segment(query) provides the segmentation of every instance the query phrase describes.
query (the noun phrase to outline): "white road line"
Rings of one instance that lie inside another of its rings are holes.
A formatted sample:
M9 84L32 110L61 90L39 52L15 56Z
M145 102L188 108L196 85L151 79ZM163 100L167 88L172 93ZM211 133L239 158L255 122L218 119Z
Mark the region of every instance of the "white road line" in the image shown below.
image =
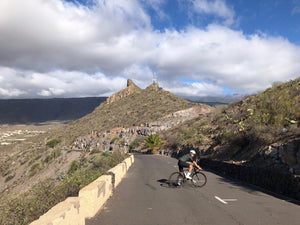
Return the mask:
M225 204L229 204L228 203L217 196L215 196L216 199Z
M228 204L228 202L233 201L237 201L237 199L222 199L217 196L215 196L216 199L225 204Z

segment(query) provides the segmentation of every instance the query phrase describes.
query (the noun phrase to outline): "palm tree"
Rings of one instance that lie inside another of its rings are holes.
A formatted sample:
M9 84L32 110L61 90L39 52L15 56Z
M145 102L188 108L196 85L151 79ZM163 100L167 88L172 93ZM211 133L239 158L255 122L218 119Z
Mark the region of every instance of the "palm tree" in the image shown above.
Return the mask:
M155 154L157 150L163 143L160 139L159 135L157 134L152 134L146 139L146 143L148 147L153 151L151 152Z

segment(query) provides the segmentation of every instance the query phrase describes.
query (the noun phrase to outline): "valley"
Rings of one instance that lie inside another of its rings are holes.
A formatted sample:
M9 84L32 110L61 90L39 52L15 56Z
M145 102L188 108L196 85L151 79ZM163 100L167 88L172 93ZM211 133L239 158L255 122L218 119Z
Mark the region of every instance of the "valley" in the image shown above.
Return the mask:
M1 146L3 146L20 143L27 140L27 139L57 128L65 124L70 121L47 121L49 122L45 122L30 124L1 124L0 127L0 149L1 151Z

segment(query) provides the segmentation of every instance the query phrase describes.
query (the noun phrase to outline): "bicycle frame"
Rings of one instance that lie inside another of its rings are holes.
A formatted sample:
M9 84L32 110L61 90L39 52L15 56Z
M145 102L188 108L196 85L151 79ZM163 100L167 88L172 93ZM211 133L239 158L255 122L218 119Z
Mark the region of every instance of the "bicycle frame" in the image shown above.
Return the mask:
M174 187L183 186L180 184L182 184L189 180L186 177L185 172L187 172L187 170L183 170L183 172L173 172L169 177L169 184ZM193 168L191 175L192 179L191 180L192 184L196 187L202 187L206 184L207 180L207 179L204 173L203 173L199 170L196 169L198 168ZM198 178L195 180L196 176ZM197 176L201 175L200 176L200 177ZM200 181L200 183L197 182Z

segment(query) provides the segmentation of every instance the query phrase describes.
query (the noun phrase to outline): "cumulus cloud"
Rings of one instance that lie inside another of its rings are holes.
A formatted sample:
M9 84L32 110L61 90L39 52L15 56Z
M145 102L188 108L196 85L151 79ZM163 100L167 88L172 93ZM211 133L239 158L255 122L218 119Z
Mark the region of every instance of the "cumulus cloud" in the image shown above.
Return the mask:
M196 28L191 28L184 32L171 31L164 34L164 41L160 44L159 56L157 62L163 76L175 78L183 77L212 83L231 88L240 91L253 92L264 89L274 80L286 80L299 71L300 69L297 59L300 55L299 47L292 44L282 38L274 38L255 34L249 36L245 35L240 31L235 31L223 26L212 25L203 30Z
M56 97L76 97L99 96L108 96L121 89L126 85L126 79L122 77L108 77L101 73L100 72L92 74L74 71L68 72L59 70L46 73L40 73L33 71L27 71L8 68L0 67L0 80L1 84L0 93L0 98L33 98Z
M162 10L162 6L166 3L166 0L142 0L142 2L151 8L155 11L160 20L165 20L169 19L168 15Z
M51 0L47 1L37 0L33 0L26 2L19 0L2 0L0 4L1 13L0 18L0 59L2 65L22 67L28 69L47 70L58 67L70 70L77 69L89 69L94 70L104 66L108 61L106 57L115 54L119 46L119 42L125 43L130 36L123 37L136 29L149 29L151 26L149 17L140 6L137 1L114 0L106 1L97 1L93 7L91 8L59 0ZM124 54L130 49L126 48Z
M135 0L130 1L122 0L95 0L93 5L88 7L59 0L33 0L26 2L19 0L0 0L0 98L21 97L68 97L91 96L106 96L125 87L127 78L131 78L140 86L144 88L152 82L153 71L158 74L159 81L165 89L177 94L199 95L222 94L223 87L250 93L265 89L274 81L286 81L299 76L300 67L298 60L300 56L300 48L281 37L272 37L262 33L258 34L246 35L241 30L234 30L227 26L212 24L203 29L191 26L179 31L170 29L163 31L156 31L151 24L151 18L144 10L141 1ZM194 0L195 8L204 13L213 13L229 21L234 18L234 14L224 1L216 0L211 2ZM153 5L163 4L163 0L152 0ZM194 82L185 82L181 79L192 80Z
M225 1L223 0L212 0L214 1L208 0L193 0L193 5L196 12L203 14L210 14L216 16L216 17L224 19L224 24L228 25L232 25L234 22L235 13L233 9L227 5Z
M209 95L210 96L214 96L223 95L224 91L220 86L208 83L202 82L190 82L188 83L180 81L179 82L175 82L163 83L163 85L167 90L180 96L205 96Z

